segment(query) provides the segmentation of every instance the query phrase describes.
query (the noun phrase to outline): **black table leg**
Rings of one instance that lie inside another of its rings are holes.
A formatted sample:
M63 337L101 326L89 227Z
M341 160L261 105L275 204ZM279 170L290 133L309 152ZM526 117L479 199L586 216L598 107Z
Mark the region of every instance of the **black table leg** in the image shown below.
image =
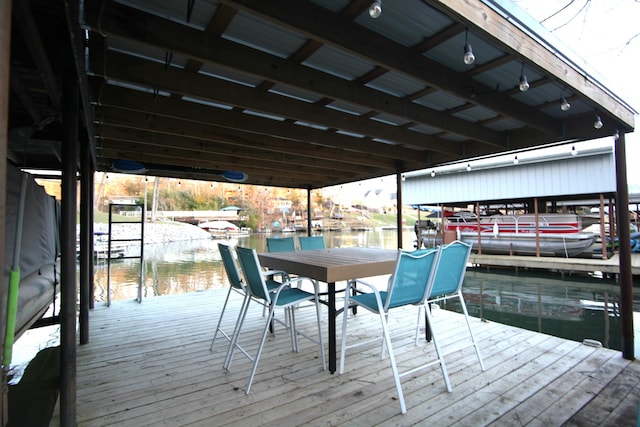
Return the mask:
M332 374L336 371L336 325L337 315L335 290L336 292L335 282L330 282L328 285L328 332L329 348L328 352L329 360L329 369Z
M428 304L425 308L425 338L427 342L430 342L431 340L431 334L430 327L426 310L431 310L431 304Z

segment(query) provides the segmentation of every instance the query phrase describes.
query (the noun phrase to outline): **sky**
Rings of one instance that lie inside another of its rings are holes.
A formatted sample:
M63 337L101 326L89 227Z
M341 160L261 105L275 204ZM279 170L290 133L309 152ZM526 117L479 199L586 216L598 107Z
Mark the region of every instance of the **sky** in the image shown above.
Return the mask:
M517 0L514 2L544 26L556 38L585 61L588 67L602 77L598 79L614 93L629 104L635 111L640 111L640 86L637 82L640 63L640 28L637 24L640 17L640 2L636 0ZM630 192L640 192L640 169L637 164L637 160L640 156L640 139L637 132L625 135L626 144L628 183Z

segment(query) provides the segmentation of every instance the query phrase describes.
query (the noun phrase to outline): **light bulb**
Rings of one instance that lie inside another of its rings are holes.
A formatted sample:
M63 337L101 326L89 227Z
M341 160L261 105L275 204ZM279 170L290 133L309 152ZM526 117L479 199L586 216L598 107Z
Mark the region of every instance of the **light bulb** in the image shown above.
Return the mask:
M369 14L371 18L377 18L381 15L382 9L380 0L376 0L370 5L369 10Z
M603 123L601 117L597 114L595 115L594 128L596 129L600 129L603 127Z
M466 170L467 168L467 172L471 172L471 166L472 165L468 164Z
M465 64L469 65L473 63L475 60L475 56L473 53L471 45L467 43L464 48L464 54L463 59Z
M560 106L562 111L568 111L571 107L570 103L563 97L561 100L561 106Z
M576 156L578 153L575 147L576 146L572 146L571 153L572 156Z
M432 170L431 173L431 177L435 177L435 170Z
M520 77L519 90L522 92L524 92L528 90L530 86L526 76L523 74L522 73Z
M517 154L514 158L513 163L515 165L516 165L520 162L519 161Z

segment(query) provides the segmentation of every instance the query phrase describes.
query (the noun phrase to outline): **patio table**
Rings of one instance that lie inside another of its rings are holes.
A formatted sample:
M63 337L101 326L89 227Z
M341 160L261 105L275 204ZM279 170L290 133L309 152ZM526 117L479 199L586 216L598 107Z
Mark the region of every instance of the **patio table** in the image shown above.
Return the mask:
M337 248L289 252L263 253L258 254L261 264L272 269L281 270L327 283L328 287L328 300L324 302L328 308L328 330L329 346L328 351L329 369L332 374L336 371L336 317L343 310L336 308L336 282L346 280L389 274L393 273L397 257L397 251L388 249L357 247L349 247L345 248Z

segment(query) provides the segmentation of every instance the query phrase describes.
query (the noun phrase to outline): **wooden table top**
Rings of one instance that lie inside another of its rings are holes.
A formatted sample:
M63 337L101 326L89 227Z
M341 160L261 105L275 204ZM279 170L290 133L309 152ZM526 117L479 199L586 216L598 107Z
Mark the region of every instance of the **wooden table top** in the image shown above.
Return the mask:
M327 283L359 278L389 274L393 273L398 254L397 250L357 247L348 247L346 248L337 248L290 252L264 253L258 254L260 261L263 266L314 279Z

